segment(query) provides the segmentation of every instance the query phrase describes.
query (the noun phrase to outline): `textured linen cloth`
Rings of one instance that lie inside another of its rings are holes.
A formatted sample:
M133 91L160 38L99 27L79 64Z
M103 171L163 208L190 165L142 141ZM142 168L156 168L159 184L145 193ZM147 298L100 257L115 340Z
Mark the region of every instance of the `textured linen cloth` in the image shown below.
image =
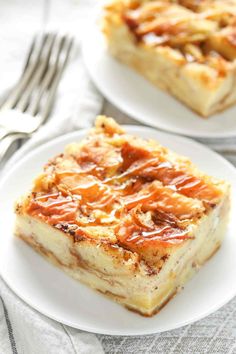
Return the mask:
M14 294L0 277L0 354L16 353L23 354L55 354L80 353L84 354L117 353L141 353L181 353L185 354L208 353L212 354L217 353L236 353L236 298L218 311L204 319L193 324L179 329L156 335L133 337L125 337L98 335L77 330L54 321L42 315L27 305ZM19 75L24 57L34 29L37 30L48 24L53 27L68 28L75 33L80 33L90 8L95 0L74 1L76 0L35 1L25 0L26 1L12 0L7 2L0 0L0 47L3 53L0 59L1 66L0 95L4 94L6 87L10 87ZM32 139L24 144L5 165L2 169L2 174L24 155L35 147L57 136L92 124L95 116L101 112L114 116L120 123L133 123L134 121L106 102L94 87L90 81L83 66L79 44L77 44L58 91L57 100L53 113L48 122ZM236 162L235 155L235 142L233 138L228 141L204 141L220 151L224 152L228 158Z

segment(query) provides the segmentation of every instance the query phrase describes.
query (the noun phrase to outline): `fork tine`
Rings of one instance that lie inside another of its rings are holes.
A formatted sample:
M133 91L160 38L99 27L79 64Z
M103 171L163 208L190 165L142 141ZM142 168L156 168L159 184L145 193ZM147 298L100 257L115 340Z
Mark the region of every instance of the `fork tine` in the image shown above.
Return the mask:
M73 45L73 38L69 37L68 40L64 41L62 49L58 58L57 64L57 69L55 74L51 81L51 84L48 91L46 99L41 112L40 113L41 118L41 122L44 122L47 118L51 111L56 91L57 88L64 70L68 62Z
M14 88L12 90L3 104L2 103L1 109L10 109L14 108L15 105L21 94L24 90L27 84L37 67L39 62L39 59L41 55L46 39L47 41L48 34L45 34L40 37L35 37L31 45L27 58L24 68L23 72L18 82Z
M30 98L33 93L35 89L40 83L44 76L47 71L49 65L49 61L51 56L52 49L54 45L56 37L56 34L51 33L53 34L49 35L43 47L41 52L41 56L38 59L39 63L38 66L32 76L24 90L24 91L16 105L15 108L23 112L24 112L28 105Z
M61 51L63 47L64 42L67 38L63 36L64 37L59 37L55 39L54 45L52 49L51 55L49 59L49 62L48 69L43 78L32 99L28 108L27 109L27 113L34 115L38 112L41 99L44 93L49 87L50 86L57 69L57 67Z
M1 145L0 158L1 160L1 150L4 154L13 141L21 138L31 136L44 122L48 116L52 108L57 88L64 70L67 64L73 45L73 38L64 36L59 37L52 33L42 36L39 45L37 37L33 42L30 49L23 73L18 83L11 92L10 98L5 101L4 108L10 108L2 116L1 122L3 130L2 138L6 138L6 143L3 151ZM35 115L34 119L31 114ZM33 113L28 115L28 112Z
M28 54L25 62L21 77L22 77L25 72L27 69L32 58L33 54L35 50L37 38L36 34L33 38ZM42 38L41 39L42 41Z

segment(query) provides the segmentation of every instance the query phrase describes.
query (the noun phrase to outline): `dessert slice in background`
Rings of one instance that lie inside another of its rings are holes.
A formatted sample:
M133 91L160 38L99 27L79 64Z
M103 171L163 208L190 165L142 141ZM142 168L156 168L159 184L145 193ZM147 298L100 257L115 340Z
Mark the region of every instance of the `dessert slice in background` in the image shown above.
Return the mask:
M116 58L139 72L156 86L170 93L202 116L207 117L217 112L225 109L236 102L236 2L229 0L182 1L160 0L113 0L105 8L102 23L102 29L107 40L109 52Z

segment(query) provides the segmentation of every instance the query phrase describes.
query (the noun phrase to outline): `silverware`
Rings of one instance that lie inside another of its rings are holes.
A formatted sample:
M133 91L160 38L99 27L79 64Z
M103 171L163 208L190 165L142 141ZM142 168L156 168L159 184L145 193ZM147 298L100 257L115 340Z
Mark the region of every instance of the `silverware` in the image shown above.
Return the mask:
M68 61L73 44L73 38L66 36L60 36L54 33L46 33L39 36L35 37L31 46L23 72L18 82L9 94L0 107L0 161L13 142L19 139L30 137L47 119L52 109L57 88L64 70Z

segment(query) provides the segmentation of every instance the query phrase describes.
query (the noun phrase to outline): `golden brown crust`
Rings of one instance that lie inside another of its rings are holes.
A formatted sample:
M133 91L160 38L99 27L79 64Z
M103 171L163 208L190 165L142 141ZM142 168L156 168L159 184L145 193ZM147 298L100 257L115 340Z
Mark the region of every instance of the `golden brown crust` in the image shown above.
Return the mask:
M189 6L183 1L178 1L174 2L170 1L156 0L158 1L137 1L135 6L131 5L129 1L114 1L113 6L111 4L105 9L112 15L116 14L119 21L124 23L134 35L137 41L151 47L166 46L183 53L184 63L196 61L214 67L218 66L219 74L223 76L222 66L225 66L224 71L227 71L227 61L236 59L236 53L224 56L224 45L227 41L231 47L235 47L236 3L234 4L230 1L218 1L215 3L209 0L204 2L204 6L198 2L198 6ZM213 44L211 40L212 37L221 39L226 42L218 47ZM119 2L120 6L116 6Z
M123 62L133 67L157 86L169 92L189 106L194 111L205 117L222 110L236 102L236 93L231 82L236 75L236 49L235 44L236 32L236 3L231 1L213 1L209 0L197 2L189 1L172 1L168 0L146 1L136 1L114 0L106 9L103 21L103 30L107 38L111 54ZM167 80L160 72L169 70Z
M159 263L159 269L170 249L192 239L192 227L200 222L222 199L227 185L201 173L185 158L177 157L167 149L152 141L147 141L125 134L124 130L111 119L103 117L98 117L96 124L89 137L79 144L73 144L67 147L64 153L54 158L46 165L43 173L36 179L31 193L21 202L16 205L16 213L29 215L45 222L64 233L76 243L87 241L119 248L138 255L150 264L152 260Z

